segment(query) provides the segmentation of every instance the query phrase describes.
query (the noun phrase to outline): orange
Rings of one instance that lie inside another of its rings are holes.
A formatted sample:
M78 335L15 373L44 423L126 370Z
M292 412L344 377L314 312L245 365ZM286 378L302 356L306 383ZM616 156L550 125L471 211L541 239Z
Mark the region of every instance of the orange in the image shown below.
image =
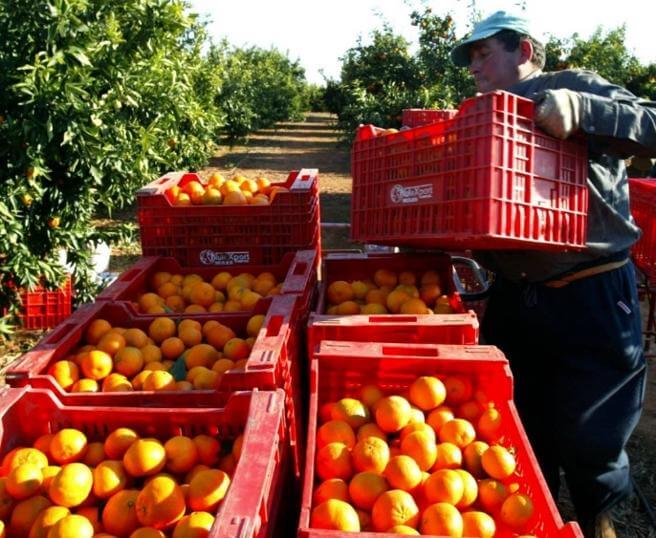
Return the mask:
M444 383L446 390L446 403L449 405L459 405L471 399L473 394L473 387L471 382L467 377L459 375L450 375L445 378Z
M456 470L448 469L440 469L431 474L424 484L424 491L426 498L429 503L436 503L445 502L455 506L461 499L464 492L464 485L462 477L458 474Z
M92 538L94 535L94 530L93 526L89 520L83 516L75 514L71 514L59 519L51 528L48 533L48 538L67 538L71 537L82 538Z
M421 277L420 282L422 286L430 284L440 284L441 280L440 276L436 271L432 270L427 270L429 271L424 272Z
M419 423L425 423L426 418L423 411L415 406L411 405L410 416L408 424Z
M173 473L186 473L194 467L198 461L198 451L194 443L191 438L180 435L170 438L165 442L164 447L166 454L166 466L167 470Z
M396 525L405 525L415 529L419 520L419 510L411 494L402 490L395 489L384 492L377 498L373 506L371 514L373 526L376 531L383 532Z
M456 469L461 467L462 463L462 450L453 443L445 442L437 444L436 449L436 459L432 468L432 470L445 469Z
M143 381L143 390L148 391L164 391L175 390L175 380L169 372L161 370L157 370L150 373Z
M55 433L52 438L49 449L53 460L59 464L64 464L78 461L84 457L87 449L87 439L84 433L76 429L70 428L65 428Z
M438 431L438 437L441 442L450 442L462 449L475 440L476 434L475 430L471 423L463 419L456 418L445 423Z
M416 461L408 455L403 455L394 456L390 459L384 471L384 475L391 487L395 489L400 489L405 491L409 491L415 488L422 481L422 473L420 468Z
M129 379L125 376L121 374L117 373L111 373L104 379L101 388L101 392L111 392L130 391L134 390L134 389Z
M3 459L2 466L3 474L5 475L18 466L25 463L32 463L41 468L48 466L48 457L41 451L35 448L23 447L17 447L6 454Z
M216 517L207 512L198 511L184 516L176 525L173 531L172 538L204 538L208 536Z
M405 302L411 299L411 297L406 291L402 290L395 289L388 294L386 298L386 306L391 313L400 313L401 307Z
M503 483L497 480L490 479L479 480L478 488L479 492L478 496L478 500L482 508L487 512L493 514L497 514L506 498L508 497L509 493Z
M225 496L230 485L230 477L224 471L217 469L211 469L198 472L191 481L188 494L188 503L190 508L195 511L214 511Z
M435 409L430 412L426 418L426 422L435 432L437 434L443 425L447 422L455 418L453 411L449 407L442 405Z
M112 431L106 438L104 444L104 451L108 458L115 460L121 459L133 442L139 438L138 434L132 429L123 427Z
M463 451L464 468L476 478L482 478L485 476L485 472L482 466L481 458L483 453L489 448L488 444L482 441L474 441L465 447Z
M128 377L132 377L142 370L144 362L143 355L139 348L130 346L126 346L117 352L113 359L114 367L115 371Z
M455 469L455 472L459 475L462 480L464 488L462 496L455 506L461 510L469 508L474 502L478 495L478 485L476 479L471 474L464 470L460 469Z
M437 299L442 293L441 287L436 284L427 284L421 286L419 290L420 296L424 303L430 306L434 304Z
M419 532L413 528L405 525L396 525L388 529L384 532L391 534L410 535L419 535Z
M47 538L49 530L61 519L70 514L70 510L67 508L59 506L50 506L40 512L32 525L29 534L29 538Z
M103 526L106 532L119 536L127 536L138 528L140 525L137 515L137 499L139 495L139 490L133 489L124 489L116 493L109 498L103 509L101 518Z
M194 389L194 386L190 382L183 380L179 381L176 381L175 388L176 391L189 391Z
M101 512L99 506L84 506L77 509L75 514L85 517L92 525L96 534L94 534L94 538L96 538L106 533L102 533L103 528L101 518Z
M251 317L248 322L246 328L246 333L250 336L256 337L259 333L265 319L265 316L261 314L258 314Z
M201 330L202 329L198 329L186 327L184 329L179 327L178 330L178 335L181 341L184 343L185 347L191 347L201 343L203 336Z
M232 338L226 342L223 348L223 353L226 358L236 361L241 359L245 359L249 357L250 353L250 346L243 339L239 338Z
M228 271L224 271L215 275L212 279L211 283L213 287L217 290L226 290L228 284L233 277Z
M345 444L349 449L353 448L356 442L355 434L349 424L342 420L331 420L322 425L317 432L317 448L320 448L331 442L339 442Z
M428 425L424 422L412 422L407 425L401 430L399 438L401 442L410 434L416 432L421 432L427 434L435 443L436 437L435 431Z
M500 437L501 433L502 418L500 413L495 407L488 407L483 411L478 419L477 427L477 431L480 437L489 443L495 441Z
M15 500L22 500L35 494L40 490L43 480L43 474L41 468L32 463L26 463L17 466L11 471L7 477L5 485L6 490Z
M316 460L316 470L317 474L321 480L326 480L330 478L341 478L348 481L353 473L353 467L350 453L347 446L342 443L333 442L326 445L317 451Z
M215 466L218 462L221 449L221 446L218 440L207 435L199 434L192 439L197 449L200 463L209 466Z
M210 390L219 388L221 381L221 376L216 372L203 367L197 367L202 368L194 377L192 383L193 388L197 390Z
M110 331L112 327L110 323L103 319L94 319L89 325L86 330L85 335L86 342L90 344L96 345L105 334ZM146 298L143 302L147 302L150 298ZM150 304L147 306L151 306Z
M48 466L42 469L43 479L42 488L43 492L47 492L50 486L52 479L58 474L62 467L53 465L52 466Z
M442 502L438 502L429 506L422 514L420 529L422 534L430 534L442 536L460 537L463 536L463 520L461 515L457 508L450 504Z
M418 298L412 298L401 303L400 312L401 314L410 315L423 315L432 313L426 304L422 299Z
M386 312L386 302L387 294L384 293L384 291L377 289L372 289L367 292L365 299L366 305L377 304L384 307Z
M164 447L157 439L151 438L136 439L129 447L125 453L122 460L126 470L131 476L136 477L154 475L163 469L166 463L166 452Z
M371 472L359 472L351 480L348 486L348 495L356 507L365 510L370 511L379 495L390 489L388 483L384 477L377 473Z
M104 460L106 457L104 451L104 447L102 442L92 442L87 445L87 450L82 462L86 465L90 467L94 467Z
M383 315L387 313L386 307L381 304L373 303L372 303L361 306L360 313L364 315Z
M237 465L237 461L232 454L228 454L221 458L219 462L218 468L226 472L229 476L233 475Z
M521 493L513 493L505 499L501 507L499 519L505 524L515 531L519 531L524 529L532 518L534 510L534 506L530 497Z
M159 529L164 529L181 519L185 512L185 500L183 492L179 485L171 478L164 476L157 476L147 483L138 495L136 503L137 517L141 524Z
M48 434L44 434L38 437L33 444L33 447L47 456L50 461L51 458L49 450L50 443L54 434L49 432Z
M390 458L390 450L386 441L377 437L366 437L356 443L352 450L351 455L354 468L358 471L369 471L379 473L383 473L389 462Z
M326 290L327 298L330 304L337 305L346 301L350 301L354 299L354 293L350 284L345 281L339 280L331 283Z
M330 499L336 499L348 502L350 501L349 492L349 485L344 480L337 478L333 478L322 482L321 484L314 489L313 494L312 505L315 506Z
M336 499L330 499L315 507L311 512L310 523L311 528L336 530L350 532L360 532L360 523L358 515L354 508L349 504L343 501Z
M481 463L484 471L491 477L502 481L512 475L516 467L516 461L514 457L506 448L499 445L492 445L481 455Z
M82 378L75 382L70 388L71 392L99 392L99 387L97 381L90 379L86 378Z
M219 374L223 374L227 371L235 367L235 362L229 359L225 358L220 358L214 362L211 369Z
M126 342L124 337L113 329L104 335L103 335L97 345L97 349L98 349L107 353L113 357L116 353L119 350L126 346Z
M204 282L198 282L192 285L190 296L190 299L192 303L207 307L215 302L215 288L210 283Z
M144 363L145 364L150 362L161 361L162 357L161 350L157 345L151 344L147 344L140 349Z
M412 383L409 389L409 401L423 411L429 411L439 406L444 402L446 395L446 389L441 380L433 376L421 376Z
M483 410L479 403L475 400L470 400L459 405L456 413L459 418L463 418L469 421L473 424L477 424L480 416Z
M211 468L206 465L200 463L196 465L187 473L186 474L184 478L184 483L188 485L196 474L201 471L204 470L208 470Z
M371 520L370 513L364 510L356 509L356 513L358 516L359 524L360 522L360 527L362 531L372 531L372 525Z
M112 356L106 352L101 350L92 350L85 354L82 360L81 368L85 377L94 380L101 380L107 376L112 371L113 365Z
M83 464L75 462L63 465L59 473L52 478L48 491L50 499L56 504L70 508L79 505L86 500L91 492L93 483L93 475L89 467Z
M151 322L148 329L148 334L153 341L158 344L162 342L167 338L174 336L176 333L176 327L175 323L172 319L165 317L159 317Z
M31 528L40 513L52 504L48 499L41 495L37 495L28 498L16 504L13 509L9 520L8 531L9 536L23 537L28 536Z
M153 372L149 369L145 369L140 372L133 378L131 382L134 390L139 391L143 390L143 383L148 376Z
M378 437L387 443L387 437L385 433L374 423L367 423L359 427L357 431L357 441L360 441L368 437Z
M172 296L179 294L179 289L176 285L171 282L168 282L163 284L157 288L157 294L162 298L167 299Z
M437 456L437 447L434 438L422 431L416 431L406 436L401 442L401 452L406 455L410 456L417 464L422 471L426 471L434 466Z
M374 274L373 279L376 285L380 287L383 286L388 286L392 288L396 286L398 281L396 273L392 271L385 269L378 269Z
M160 347L162 354L165 359L175 360L184 352L185 348L185 344L180 338L176 337L170 337L161 342Z
M106 499L110 497L127 486L128 480L128 476L121 461L115 460L105 460L96 467L93 471L93 492L99 499Z
M240 296L240 302L242 310L249 310L253 309L259 300L262 299L262 295L254 291L247 290Z
M370 416L368 408L359 400L351 398L342 398L333 405L331 409L331 418L334 420L342 420L347 422L352 428L356 429L365 423L370 421Z
M355 315L360 314L360 305L354 301L345 301L337 305L336 310L336 314L341 315Z
M219 326L213 327L206 335L206 339L207 343L213 346L218 350L223 349L224 345L231 339L236 337L235 332L231 328L221 324Z
M376 422L383 432L390 433L394 433L399 431L408 424L411 413L411 407L408 401L400 396L394 395L380 399L377 403L375 413Z
M65 389L69 389L79 378L79 368L75 362L67 360L60 360L51 365L48 371L48 375L52 375L60 386Z
M258 189L259 193L267 194L271 188L271 184L270 180L264 177L258 177L255 179Z
M493 518L484 512L476 511L472 511L468 512L462 513L463 525L463 536L482 538L493 538L496 532L496 525Z

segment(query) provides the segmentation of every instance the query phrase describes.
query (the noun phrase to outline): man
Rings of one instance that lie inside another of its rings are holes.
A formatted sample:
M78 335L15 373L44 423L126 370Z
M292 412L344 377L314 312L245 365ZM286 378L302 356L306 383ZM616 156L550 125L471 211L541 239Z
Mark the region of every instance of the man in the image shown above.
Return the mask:
M563 139L580 132L587 137L589 152L588 182L589 200L587 248L584 252L498 251L476 253L480 262L496 274L482 330L486 343L498 345L509 358L515 379L515 402L552 493L557 496L559 485L559 468L563 470L578 516L587 537L615 537L608 510L632 491L625 445L641 414L646 372L642 346L641 325L634 270L629 260L629 248L641 234L630 215L627 178L623 159L631 155L656 156L656 103L646 101L590 72L570 70L543 74L545 59L544 46L532 36L527 20L499 11L476 25L471 36L459 43L450 54L455 64L469 69L480 92L504 90L535 100L535 123L551 135Z

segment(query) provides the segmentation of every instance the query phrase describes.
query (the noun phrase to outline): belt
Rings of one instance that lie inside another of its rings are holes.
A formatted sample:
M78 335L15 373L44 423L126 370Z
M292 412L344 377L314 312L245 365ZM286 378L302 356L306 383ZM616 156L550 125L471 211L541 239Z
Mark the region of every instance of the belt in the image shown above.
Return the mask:
M611 262L591 267L563 276L562 278L544 282L543 285L552 288L560 288L565 286L574 281L611 271L619 268L627 264L630 258L626 258L622 260Z

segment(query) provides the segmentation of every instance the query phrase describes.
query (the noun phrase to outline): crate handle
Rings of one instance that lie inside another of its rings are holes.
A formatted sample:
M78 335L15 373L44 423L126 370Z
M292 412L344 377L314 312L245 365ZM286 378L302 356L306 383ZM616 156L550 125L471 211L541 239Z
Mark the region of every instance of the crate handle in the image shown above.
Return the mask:
M317 253L313 250L306 250L297 252L285 278L285 282L282 289L282 293L305 293L305 286L309 283L311 274L315 269L315 264Z
M296 176L290 188L290 191L306 190L306 191L313 187L316 184L318 175L318 169L301 169Z
M394 345L383 345L381 350L383 355L402 356L415 357L420 356L431 357L435 357L439 356L439 350L435 347L424 347L417 345L410 348L404 346Z

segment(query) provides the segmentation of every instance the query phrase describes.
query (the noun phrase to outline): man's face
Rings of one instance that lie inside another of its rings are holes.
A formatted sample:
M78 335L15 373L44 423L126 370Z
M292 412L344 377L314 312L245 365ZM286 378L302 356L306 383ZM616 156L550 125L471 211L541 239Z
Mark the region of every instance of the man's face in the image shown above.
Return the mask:
M473 75L477 89L481 92L486 92L506 89L520 80L519 66L521 62L520 47L515 51L509 52L505 49L502 42L493 37L472 44L469 49L470 61L469 71Z

